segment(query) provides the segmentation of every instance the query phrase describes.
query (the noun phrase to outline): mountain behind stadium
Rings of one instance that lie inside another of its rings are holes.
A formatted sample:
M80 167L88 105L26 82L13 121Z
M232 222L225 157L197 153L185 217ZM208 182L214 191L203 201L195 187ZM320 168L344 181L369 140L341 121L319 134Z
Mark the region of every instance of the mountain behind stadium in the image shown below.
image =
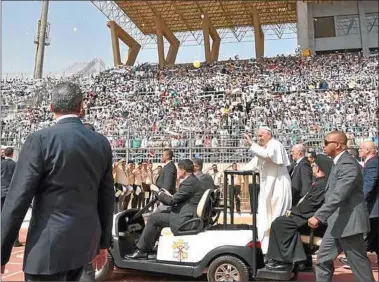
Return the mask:
M77 62L62 70L57 72L44 72L43 77L54 77L56 78L77 75L85 77L97 74L105 70L106 70L106 66L103 60L99 58L95 58L88 62ZM11 78L33 78L33 72L27 73L11 73L3 72L2 75L2 79Z

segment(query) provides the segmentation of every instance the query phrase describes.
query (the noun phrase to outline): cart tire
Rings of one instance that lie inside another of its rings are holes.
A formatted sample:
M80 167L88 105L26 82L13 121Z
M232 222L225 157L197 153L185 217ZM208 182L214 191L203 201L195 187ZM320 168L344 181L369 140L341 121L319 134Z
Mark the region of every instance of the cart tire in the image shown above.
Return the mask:
M95 271L95 281L107 281L111 276L113 272L114 267L114 263L113 258L109 252L108 253L108 258L106 263L103 268L97 271Z
M208 269L207 275L207 279L209 282L228 281L239 281L243 282L251 280L249 276L249 270L247 266L244 262L237 258L233 256L221 256L212 261Z

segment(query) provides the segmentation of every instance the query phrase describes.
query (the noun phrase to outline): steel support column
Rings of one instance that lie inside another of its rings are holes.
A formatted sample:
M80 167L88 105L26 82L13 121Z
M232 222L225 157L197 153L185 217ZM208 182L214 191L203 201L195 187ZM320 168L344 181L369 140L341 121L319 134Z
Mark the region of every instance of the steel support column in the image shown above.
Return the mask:
M264 35L260 21L260 18L257 9L253 8L252 11L253 19L253 23L255 38L255 48L256 58L262 58L264 55Z
M121 60L119 41L119 38L123 42L129 47L125 65L133 66L135 62L141 46L138 42L123 30L117 23L113 21L109 21L107 24L111 31L112 48L113 52L114 65L115 67L119 66L123 64Z
M171 66L175 64L176 58L178 51L180 43L172 31L168 28L164 22L160 17L156 16L155 19L158 50L159 64L162 67L168 65L166 66ZM164 36L170 44L170 47L166 58L165 59L164 48Z
M221 40L219 35L216 29L211 22L209 18L206 14L204 14L202 20L202 24L203 30L204 40L205 58L207 63L212 63L218 60L219 54L220 44ZM212 38L212 47L211 49L210 42L210 38Z

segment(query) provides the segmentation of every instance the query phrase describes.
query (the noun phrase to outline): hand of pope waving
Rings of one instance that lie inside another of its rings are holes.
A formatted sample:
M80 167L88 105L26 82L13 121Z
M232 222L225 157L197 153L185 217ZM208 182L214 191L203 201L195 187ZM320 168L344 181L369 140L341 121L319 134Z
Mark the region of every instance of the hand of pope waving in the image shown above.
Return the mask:
M243 133L243 139L246 146L251 146L253 142L253 141L250 135L245 133L244 135Z

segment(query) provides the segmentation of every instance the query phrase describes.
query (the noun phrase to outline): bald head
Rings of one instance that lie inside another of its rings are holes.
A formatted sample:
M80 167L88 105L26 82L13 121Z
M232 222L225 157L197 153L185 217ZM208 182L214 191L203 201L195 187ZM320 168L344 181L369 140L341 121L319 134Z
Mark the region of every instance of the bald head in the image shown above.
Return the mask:
M347 137L345 133L340 131L332 131L334 132L330 132L327 136L336 141L342 145L347 145L347 141L348 141Z
M371 151L375 152L375 143L372 141L367 141L362 143L363 147Z
M293 146L293 150L295 150L300 151L304 156L306 149L305 151L305 146L302 144L297 144Z
M300 159L305 156L305 154L306 150L304 145L302 144L297 144L293 146L291 150L292 158L295 162L296 161Z
M376 155L375 145L376 144L372 141L361 142L359 149L359 156L363 159L365 160L372 157Z
M324 153L328 156L332 157L333 158L337 156L339 154L347 149L347 137L344 132L338 131L334 131L327 134L327 135L324 141Z

